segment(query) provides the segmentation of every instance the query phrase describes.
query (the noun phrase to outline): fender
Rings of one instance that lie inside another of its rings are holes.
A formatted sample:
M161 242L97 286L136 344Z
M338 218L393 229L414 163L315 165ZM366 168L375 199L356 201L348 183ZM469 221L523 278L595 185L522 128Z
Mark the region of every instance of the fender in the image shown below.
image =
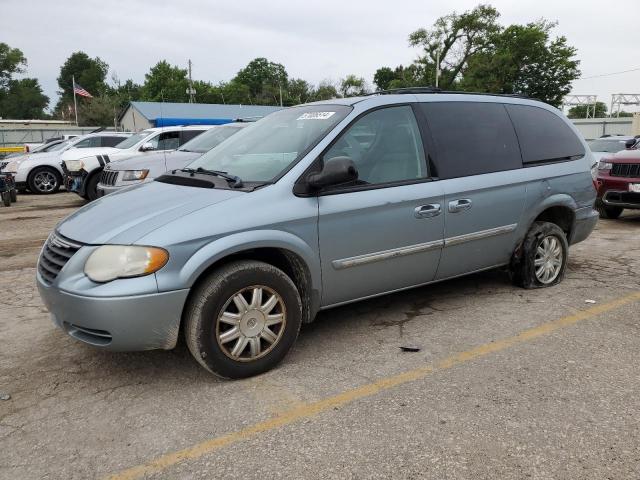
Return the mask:
M320 292L321 281L320 264L318 253L299 237L287 232L275 230L252 230L225 236L205 245L189 258L180 271L177 281L181 285L186 285L190 288L204 271L218 261L230 255L255 248L278 248L290 251L298 255L305 263L309 271L312 290ZM162 291L162 285L158 285Z

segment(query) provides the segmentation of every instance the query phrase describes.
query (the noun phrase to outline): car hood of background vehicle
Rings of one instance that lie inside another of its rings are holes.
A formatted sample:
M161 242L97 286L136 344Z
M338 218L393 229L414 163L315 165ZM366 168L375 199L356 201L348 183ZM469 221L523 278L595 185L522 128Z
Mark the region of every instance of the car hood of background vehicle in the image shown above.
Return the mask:
M15 159L20 162L20 164L23 168L27 166L44 164L49 163L60 163L60 152L43 152L41 153L36 153L27 155L23 158Z
M154 181L124 189L101 198L85 206L58 224L56 228L60 234L72 240L89 244L130 244L159 227L195 211L246 193L241 191L190 187L168 184Z
M62 161L71 160L76 160L92 156L101 155L114 155L127 152L130 154L132 153L128 150L119 149L111 147L97 147L93 148L72 148L62 153L61 158Z
M202 155L202 153L178 151L173 151L169 152L161 152L127 158L110 163L109 170L133 170L150 169L164 164L168 168L162 168L163 173L166 169L176 168L181 168L181 166L175 167L174 164L179 163L183 165L197 158Z
M635 150L624 150L617 153L608 159L608 161L612 161L614 163L618 163L633 164L640 163L640 150Z

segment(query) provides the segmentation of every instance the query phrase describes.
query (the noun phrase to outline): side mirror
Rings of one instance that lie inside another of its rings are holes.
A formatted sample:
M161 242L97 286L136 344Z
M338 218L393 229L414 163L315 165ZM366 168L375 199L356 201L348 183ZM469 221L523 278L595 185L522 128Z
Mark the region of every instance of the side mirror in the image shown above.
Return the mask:
M319 172L310 174L307 178L307 182L310 187L315 190L329 186L352 182L358 179L358 171L352 159L345 156L341 156L332 158L325 162L323 169Z
M140 151L151 151L156 149L153 144L154 143L149 142L145 142L140 148Z
M625 142L625 148L628 149L632 149L636 143L637 141L637 139L633 138L635 139L630 139Z

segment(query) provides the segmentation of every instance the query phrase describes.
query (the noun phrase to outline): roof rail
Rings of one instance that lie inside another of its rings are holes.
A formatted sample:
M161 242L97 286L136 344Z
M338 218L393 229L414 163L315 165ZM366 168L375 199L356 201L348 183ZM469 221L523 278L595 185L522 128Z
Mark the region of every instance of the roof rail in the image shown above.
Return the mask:
M540 100L535 98L520 94L505 94L481 92L473 92L449 90L443 90L437 87L429 86L423 87L411 87L390 89L373 92L369 95L405 94L448 94L471 95L477 95L492 96L527 99L534 100Z

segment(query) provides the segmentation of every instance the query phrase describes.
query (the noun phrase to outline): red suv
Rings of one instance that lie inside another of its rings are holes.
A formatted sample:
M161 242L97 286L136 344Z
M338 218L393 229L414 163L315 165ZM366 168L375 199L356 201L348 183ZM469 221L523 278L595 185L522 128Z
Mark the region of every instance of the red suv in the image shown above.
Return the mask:
M595 206L602 218L618 218L624 209L640 209L640 150L623 150L611 156L602 158L599 162L596 180L597 198Z

